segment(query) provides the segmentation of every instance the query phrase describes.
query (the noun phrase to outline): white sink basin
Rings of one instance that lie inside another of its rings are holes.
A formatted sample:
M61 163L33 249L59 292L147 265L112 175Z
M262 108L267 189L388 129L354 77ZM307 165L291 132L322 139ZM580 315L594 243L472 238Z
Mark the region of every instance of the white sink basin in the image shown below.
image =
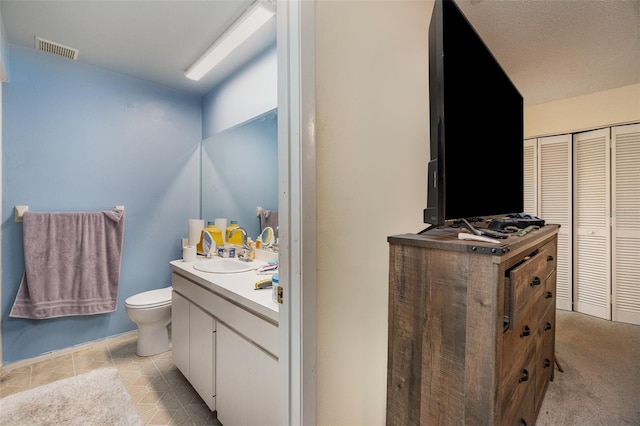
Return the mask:
M194 269L205 272L225 274L247 272L256 269L260 266L254 262L247 262L239 260L236 258L213 258L208 260L199 262L194 265Z

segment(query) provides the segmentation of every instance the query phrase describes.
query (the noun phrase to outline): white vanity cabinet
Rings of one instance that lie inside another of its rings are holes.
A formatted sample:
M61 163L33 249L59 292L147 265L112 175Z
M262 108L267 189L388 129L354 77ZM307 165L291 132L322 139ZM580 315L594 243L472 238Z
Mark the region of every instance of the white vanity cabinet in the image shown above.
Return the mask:
M189 381L207 405L212 411L216 409L215 394L215 385L216 379L215 374L216 320L208 313L175 291L173 291L172 304L172 339L173 347L172 351L174 363Z
M190 379L190 363L189 356L190 352L189 341L189 314L190 302L178 293L174 291L172 293L172 322L171 327L172 337L172 354L173 362L186 378Z
M278 361L272 355L247 340L224 325L220 323L217 334L218 344L216 354L216 361L218 370L217 383L219 394L217 401L218 420L224 425L278 425Z
M279 344L277 304L273 303L270 290L255 291L255 282L263 277L252 273L236 274L209 274L195 270L192 262L171 261L173 290L172 327L173 360L175 364L207 403L211 410L217 411L218 420L225 425L255 425L264 426L280 424L278 414L278 348Z

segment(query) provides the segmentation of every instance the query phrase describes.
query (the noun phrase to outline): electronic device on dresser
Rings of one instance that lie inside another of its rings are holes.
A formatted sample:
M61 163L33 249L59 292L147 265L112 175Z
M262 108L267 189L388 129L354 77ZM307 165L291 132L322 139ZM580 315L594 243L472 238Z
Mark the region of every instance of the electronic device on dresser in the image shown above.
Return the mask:
M453 0L436 0L429 28L430 150L430 161L427 168L427 205L423 212L424 222L433 226L442 226L448 220L523 212L523 97Z

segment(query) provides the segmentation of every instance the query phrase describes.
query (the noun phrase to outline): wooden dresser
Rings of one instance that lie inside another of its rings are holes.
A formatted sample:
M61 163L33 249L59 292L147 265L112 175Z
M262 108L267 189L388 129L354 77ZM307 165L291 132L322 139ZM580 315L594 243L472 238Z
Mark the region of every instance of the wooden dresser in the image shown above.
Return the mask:
M459 240L455 229L434 229L424 235L408 234L389 237L390 250L387 397L387 425L533 425L554 371L556 259L558 225L549 225L520 237L511 236L499 244Z

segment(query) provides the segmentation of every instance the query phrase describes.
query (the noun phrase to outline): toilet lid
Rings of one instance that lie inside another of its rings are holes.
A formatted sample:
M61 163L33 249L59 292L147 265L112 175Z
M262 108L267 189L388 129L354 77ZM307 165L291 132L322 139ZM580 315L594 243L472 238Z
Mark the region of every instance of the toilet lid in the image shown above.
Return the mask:
M140 307L149 308L171 304L172 292L172 286L168 287L144 292L131 296L125 300L125 304L130 307Z

